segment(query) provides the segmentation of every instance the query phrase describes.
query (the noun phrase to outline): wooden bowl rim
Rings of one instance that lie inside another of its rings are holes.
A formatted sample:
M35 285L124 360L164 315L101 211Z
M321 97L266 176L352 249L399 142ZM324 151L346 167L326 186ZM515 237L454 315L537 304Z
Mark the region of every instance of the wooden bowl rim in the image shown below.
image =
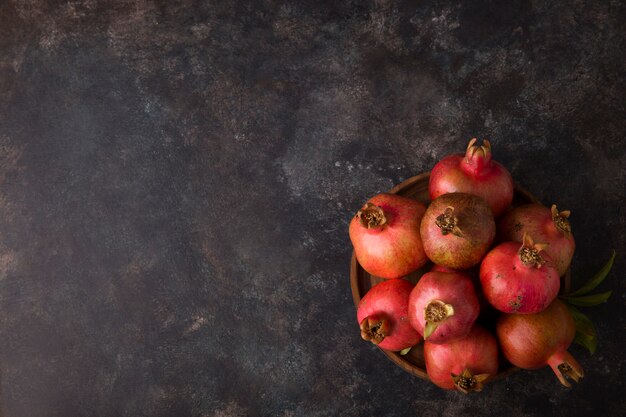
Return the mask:
M411 374L426 380L430 380L425 370L411 363L402 356L398 352L385 350L379 347L379 348L390 360L403 369ZM359 291L358 275L358 269L362 267L358 264L354 250L352 253L350 275L351 287L354 303L357 308L362 296ZM418 182L430 178L430 171L428 171L409 178L393 187L388 193L397 194ZM540 200L519 184L514 181L514 192L520 195L524 198L532 203L536 203L541 204ZM520 369L516 367L511 367L495 375L491 380L495 380L503 378ZM563 279L569 282L569 269Z

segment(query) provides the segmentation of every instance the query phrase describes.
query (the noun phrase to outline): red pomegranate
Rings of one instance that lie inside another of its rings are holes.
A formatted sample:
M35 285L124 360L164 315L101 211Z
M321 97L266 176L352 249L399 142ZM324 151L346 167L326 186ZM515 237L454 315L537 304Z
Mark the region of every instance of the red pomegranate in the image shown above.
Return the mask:
M511 203L513 198L513 182L510 173L500 164L492 159L491 147L489 141L484 140L482 146L476 146L477 138L472 138L468 145L465 155L459 154L450 155L444 158L435 165L430 173L429 190L431 201L446 193L460 192L474 194L484 199L491 209L495 217L503 213Z
M500 241L509 241L522 242L524 233L528 233L536 240L550 244L544 250L552 260L560 276L564 275L570 264L574 253L575 243L569 221L570 211L558 211L555 204L549 209L541 204L529 204L514 208L503 217L499 223L498 234Z
M383 193L371 198L357 213L350 223L349 233L358 262L368 273L386 279L402 277L422 267L427 261L419 231L420 223L426 207L418 201L394 194Z
M469 332L479 313L479 303L475 293L472 281L466 276L458 273L428 272L422 276L410 294L408 311L410 323L419 333L423 335L424 339L437 344L446 343L466 336Z
M492 316L491 312L496 313L492 306L488 303L483 294L481 285L479 277L478 268L473 268L465 270L458 270L435 264L430 269L431 272L442 272L455 273L463 275L469 278L472 282L474 286L475 293L479 302L479 317L484 313Z
M549 262L547 255L538 253L544 249L545 244L535 244L529 236L525 234L523 244L512 242L506 242L497 246L486 255L480 267L480 280L485 297L492 306L505 313L536 313L546 308L557 297L560 286L560 279L557 271Z
M498 367L498 350L496 338L486 330L475 324L469 334L464 338L444 344L434 344L425 340L424 347L424 357L428 376L433 383L442 388L450 390L457 389L465 393L482 390L484 381L491 376L497 375Z
M433 265L430 269L430 272L449 272L459 274L467 275L464 271L460 271L455 269L449 268L446 266L434 264Z
M420 228L420 232L425 253L434 263L455 269L462 270L479 264L493 241L496 231L496 226L491 210L482 198L471 194L463 193L448 193L440 196L430 203L423 217Z
M362 338L371 342L386 350L398 351L416 345L421 341L421 337L417 331L411 327L408 318L408 300L413 287L411 283L403 279L395 279L382 282L370 289L360 301L357 312L357 318L360 326Z
M584 376L583 368L567 350L575 336L575 323L566 306L557 299L544 310L535 314L502 314L497 321L496 331L503 355L515 366L525 369L537 369L549 364L563 386L570 387L569 378L577 382Z

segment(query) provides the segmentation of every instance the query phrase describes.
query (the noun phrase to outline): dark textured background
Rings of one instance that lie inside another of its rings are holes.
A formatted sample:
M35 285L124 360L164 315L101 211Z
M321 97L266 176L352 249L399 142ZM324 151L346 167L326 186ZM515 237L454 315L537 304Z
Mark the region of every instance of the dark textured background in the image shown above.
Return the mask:
M4 416L288 416L617 415L624 412L624 343L625 141L625 7L622 1L392 2L323 2L87 1L0 1L0 403ZM548 369L519 373L491 385L480 395L465 396L443 391L404 372L359 338L348 278L350 252L347 221L368 197L430 167L445 154L462 151L473 135L492 139L495 157L509 167L516 179L546 201L571 209L578 246L572 269L577 283L588 277L607 260L613 247L619 252L615 269L602 288L615 290L610 302L588 312L598 326L600 345L595 356L573 347L588 376L572 390L563 389Z

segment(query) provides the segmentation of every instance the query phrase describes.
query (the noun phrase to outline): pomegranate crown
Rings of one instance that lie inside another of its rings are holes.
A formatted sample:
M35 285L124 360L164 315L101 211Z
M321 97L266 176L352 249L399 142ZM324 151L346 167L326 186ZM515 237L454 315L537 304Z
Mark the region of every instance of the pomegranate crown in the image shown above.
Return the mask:
M389 332L389 324L387 319L380 317L365 317L360 324L361 336L364 340L369 341L376 345L382 342Z
M456 389L466 394L470 392L478 392L482 391L483 387L483 382L489 378L490 374L484 374L474 375L469 369L465 368L462 373L458 375L451 373L452 378L454 382Z
M454 215L454 207L448 205L443 213L436 218L435 223L441 230L442 235L446 235L451 233L459 237L463 237L463 233L458 224L458 217Z
M424 340L428 339L432 333L436 330L438 326L450 317L454 315L455 311L453 306L440 300L431 300L424 309L424 316L425 324L423 336Z
M465 155L465 163L469 165L474 165L479 170L489 165L492 158L491 147L490 142L484 138L482 145L480 146L477 145L477 138L472 138L468 144Z
M369 202L368 202L357 212L356 217L359 219L362 226L368 229L372 229L379 228L383 226L387 223L387 219L381 207L375 205Z
M551 212L553 221L556 228L561 231L567 233L571 233L571 227L568 219L571 213L571 210L558 211L557 207L554 203L551 207Z
M544 265L546 260L538 253L545 249L548 245L547 243L535 243L528 233L525 232L523 238L523 242L521 247L518 253L521 260L524 265L531 266L535 266L536 268L540 268Z

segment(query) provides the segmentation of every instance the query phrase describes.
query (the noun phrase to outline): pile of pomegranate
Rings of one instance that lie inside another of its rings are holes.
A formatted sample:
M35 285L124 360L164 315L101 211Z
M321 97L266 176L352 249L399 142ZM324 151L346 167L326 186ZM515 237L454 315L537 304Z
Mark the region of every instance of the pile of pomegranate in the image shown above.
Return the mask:
M357 212L350 224L349 233L358 262L369 274L385 279L367 292L358 305L357 317L362 338L390 351L404 351L423 341L426 371L431 381L441 388L465 392L480 391L485 381L498 374L500 354L513 365L523 369L535 369L549 365L562 384L569 387L569 380L577 381L584 375L581 366L567 351L575 336L575 323L568 309L559 299L560 279L568 269L576 246L568 219L570 212L533 203L512 208L514 189L512 177L504 166L493 160L490 143L485 139L480 147L475 139L471 139L465 153L447 156L436 164L431 172L429 183L430 203L427 207L419 201L398 195L385 193L374 196ZM415 285L403 277L427 266L430 260L433 265Z

